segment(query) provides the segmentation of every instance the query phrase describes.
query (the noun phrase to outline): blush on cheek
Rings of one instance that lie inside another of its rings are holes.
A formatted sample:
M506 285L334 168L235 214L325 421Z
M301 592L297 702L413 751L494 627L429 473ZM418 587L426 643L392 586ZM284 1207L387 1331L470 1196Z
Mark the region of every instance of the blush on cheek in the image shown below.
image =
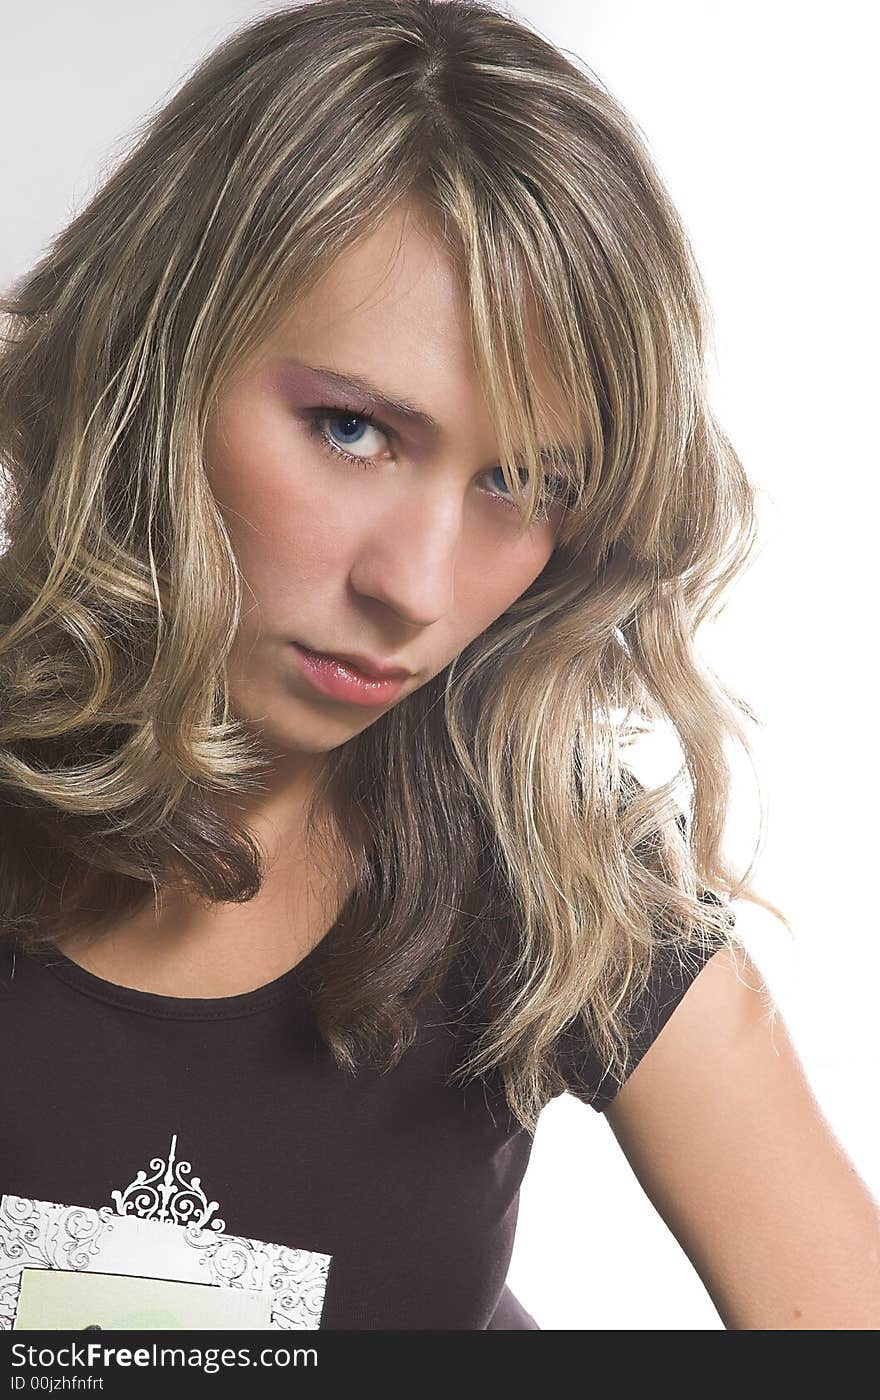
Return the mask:
M297 460L304 454L305 445L297 435L289 414L285 415L264 398L256 396L246 403L240 396L235 404L225 405L221 422L210 426L206 439L204 456L207 476L218 502L239 513L245 521L275 524L288 518L303 484L302 474L297 474Z

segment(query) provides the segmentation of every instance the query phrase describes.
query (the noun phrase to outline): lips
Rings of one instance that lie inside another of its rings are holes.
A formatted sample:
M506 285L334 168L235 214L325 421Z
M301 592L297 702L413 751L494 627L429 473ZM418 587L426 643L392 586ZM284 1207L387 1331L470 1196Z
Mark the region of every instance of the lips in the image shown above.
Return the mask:
M330 653L317 651L299 644L303 650L328 662L338 662L368 679L379 680L405 678L413 673L402 667L380 663L359 653Z
M389 676L368 675L353 664L333 654L320 653L305 648L299 643L291 642L291 649L301 673L307 678L313 688L330 699L352 705L372 707L389 705L399 698L406 684L408 673Z

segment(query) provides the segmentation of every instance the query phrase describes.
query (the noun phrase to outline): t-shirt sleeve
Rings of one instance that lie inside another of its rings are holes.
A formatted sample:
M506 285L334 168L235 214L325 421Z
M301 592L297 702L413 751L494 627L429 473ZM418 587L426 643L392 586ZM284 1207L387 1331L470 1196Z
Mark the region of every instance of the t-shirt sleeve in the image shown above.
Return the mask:
M630 1010L630 1055L623 1078L615 1078L604 1072L595 1050L588 1042L580 1018L573 1023L559 1036L557 1065L565 1081L565 1090L598 1112L604 1112L662 1030L704 966L726 942L725 938L714 933L706 938L706 947L688 948L682 953L678 948L660 945L655 953L651 972L645 989ZM699 898L704 902L722 905L723 901L711 891L705 891ZM729 930L735 926L735 917L729 903L726 910Z

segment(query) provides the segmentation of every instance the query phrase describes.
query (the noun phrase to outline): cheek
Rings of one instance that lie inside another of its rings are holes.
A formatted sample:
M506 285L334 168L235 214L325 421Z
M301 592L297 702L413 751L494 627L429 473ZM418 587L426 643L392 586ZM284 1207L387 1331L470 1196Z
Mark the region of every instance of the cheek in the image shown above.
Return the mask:
M466 615L470 632L476 636L509 608L516 600L524 594L544 569L553 552L554 539L542 526L536 525L531 537L508 551L503 559L496 553L489 567L484 562L461 579L457 594Z
M344 544L346 519L351 524L351 514L334 509L333 500L303 457L308 448L294 440L289 421L265 404L238 405L233 401L224 408L222 427L212 424L205 442L206 471L241 565L254 577L283 568L287 575L306 576L326 557L338 557Z

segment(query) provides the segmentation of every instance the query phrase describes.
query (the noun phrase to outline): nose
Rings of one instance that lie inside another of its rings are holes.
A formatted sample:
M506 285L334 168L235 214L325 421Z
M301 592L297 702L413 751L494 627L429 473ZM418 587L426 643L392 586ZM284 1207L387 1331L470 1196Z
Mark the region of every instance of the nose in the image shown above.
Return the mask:
M404 620L421 628L431 625L450 611L454 601L455 572L462 526L461 502L453 499L452 490L424 492L371 525L370 532L358 551L350 575L351 584L359 595L379 600Z

